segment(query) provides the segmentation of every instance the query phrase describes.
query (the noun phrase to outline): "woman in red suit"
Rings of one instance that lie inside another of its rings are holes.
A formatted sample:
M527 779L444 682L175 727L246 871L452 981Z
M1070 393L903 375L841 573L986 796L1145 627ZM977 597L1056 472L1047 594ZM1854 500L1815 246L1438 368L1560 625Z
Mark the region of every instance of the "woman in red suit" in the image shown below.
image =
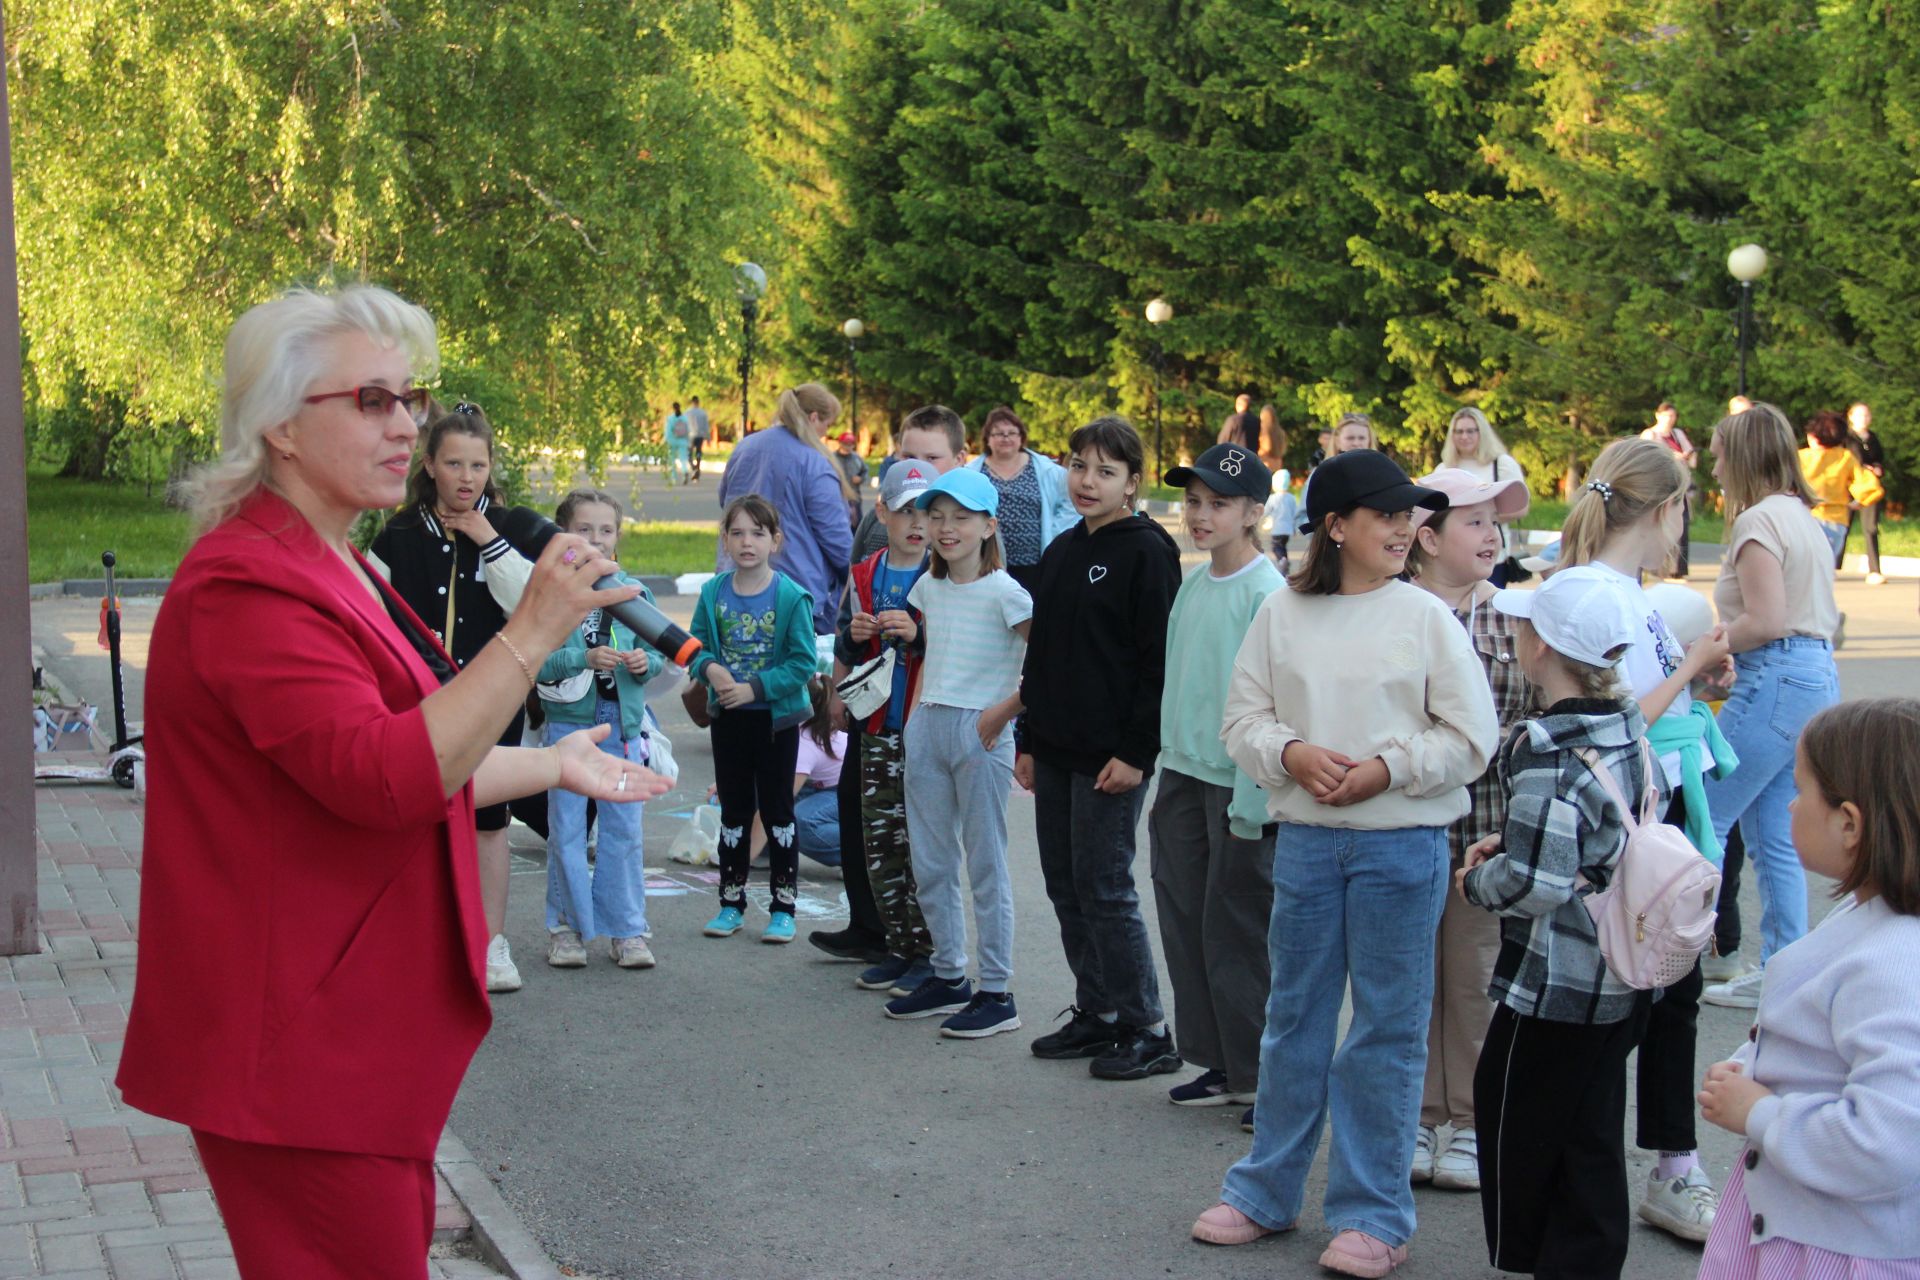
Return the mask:
M299 291L247 311L227 339L222 458L197 481L201 535L176 574L153 628L147 689L149 781L137 983L118 1081L128 1103L191 1126L246 1280L421 1280L433 1221L432 1155L466 1066L491 1021L483 980L485 929L477 879L474 808L558 785L609 802L649 799L668 785L650 772L595 749L593 729L541 751L496 747L546 657L589 610L631 598L637 588L596 591L591 584L615 568L578 537L556 537L538 563L517 611L492 643L457 675L429 631L363 562L347 537L360 512L401 502L426 396L412 376L436 363L434 324L425 312L380 289L360 285L332 294Z

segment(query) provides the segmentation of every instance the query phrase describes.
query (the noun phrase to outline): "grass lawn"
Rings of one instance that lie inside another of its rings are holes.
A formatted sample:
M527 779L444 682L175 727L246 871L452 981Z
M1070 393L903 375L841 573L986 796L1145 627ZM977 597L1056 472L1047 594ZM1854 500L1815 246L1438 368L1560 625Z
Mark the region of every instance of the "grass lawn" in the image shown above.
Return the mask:
M158 496L148 500L142 485L80 481L31 470L28 477L29 580L36 583L102 577L100 553L111 548L117 556L116 573L128 578L167 578L173 574L188 544L189 520L185 513L169 508ZM714 524L629 521L622 534L623 566L635 574L674 576L713 569L716 537Z

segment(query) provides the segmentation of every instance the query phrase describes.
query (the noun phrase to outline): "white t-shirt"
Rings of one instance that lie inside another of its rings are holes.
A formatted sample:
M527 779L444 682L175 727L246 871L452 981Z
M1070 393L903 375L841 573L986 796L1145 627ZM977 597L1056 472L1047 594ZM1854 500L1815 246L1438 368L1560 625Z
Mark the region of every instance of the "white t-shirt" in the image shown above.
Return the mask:
M1647 596L1636 578L1597 561L1558 571L1566 575L1589 575L1617 584L1643 622L1633 644L1621 662L1621 672L1636 700L1667 680L1679 668L1686 651ZM1660 756L1671 787L1678 788L1681 781L1680 754L1676 751ZM1664 714L1668 716L1690 715L1691 693L1683 687Z
M909 591L907 603L921 612L926 624L926 655L920 673L921 702L982 711L1008 698L1019 685L1026 643L1012 628L1031 618L1033 610L1031 595L1003 570L997 570L965 585L926 572Z
M799 746L795 769L796 775L804 775L816 786L829 789L837 786L840 780L847 747L847 734L843 731L835 731L831 736L832 756L822 750L810 733L803 728L799 736Z

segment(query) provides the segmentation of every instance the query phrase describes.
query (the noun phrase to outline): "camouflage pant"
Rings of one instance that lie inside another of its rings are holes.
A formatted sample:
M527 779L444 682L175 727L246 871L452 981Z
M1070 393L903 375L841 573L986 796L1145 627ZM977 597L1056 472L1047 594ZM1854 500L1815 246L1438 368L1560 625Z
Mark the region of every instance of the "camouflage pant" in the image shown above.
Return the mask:
M859 734L859 765L861 772L861 819L864 848L872 894L885 929L889 953L930 958L933 945L919 906L910 858L903 777L904 751L901 733L897 731L878 734Z

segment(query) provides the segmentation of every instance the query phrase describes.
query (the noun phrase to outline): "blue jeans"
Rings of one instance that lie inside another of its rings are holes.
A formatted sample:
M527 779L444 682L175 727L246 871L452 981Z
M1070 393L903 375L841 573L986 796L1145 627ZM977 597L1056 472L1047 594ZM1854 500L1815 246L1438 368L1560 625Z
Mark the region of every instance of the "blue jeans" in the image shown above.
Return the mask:
M1849 525L1845 523L1839 523L1815 519L1830 543L1836 562L1842 556L1848 533Z
M836 790L807 783L795 803L796 845L800 853L826 866L836 867L841 864L841 833Z
M1411 1238L1417 1224L1409 1178L1423 1088L1434 965L1434 942L1448 886L1446 827L1423 827L1373 831L1282 824L1276 837L1269 942L1272 979L1261 1046L1253 1148L1226 1176L1221 1198L1262 1225L1279 1229L1295 1223L1301 1210L1306 1179L1331 1109L1332 1133L1324 1214L1333 1231L1359 1230L1397 1247ZM1350 981L1354 1013L1347 1037L1334 1052L1339 1014Z
M586 797L555 788L548 793L548 883L546 922L549 931L564 926L574 928L583 938L644 936L650 933L646 918L642 833L642 803L600 803L597 807L599 831L595 863L590 869L587 858ZM645 762L642 741L622 742L618 704L599 702L596 723L613 723L611 733L598 745L601 751L637 762ZM549 746L583 727L547 720L542 737Z
M1839 688L1830 645L1825 639L1795 635L1734 656L1739 677L1719 716L1719 725L1741 762L1725 780L1706 779L1705 787L1716 835L1723 845L1736 822L1741 826L1747 857L1761 896L1762 962L1807 932L1808 910L1805 874L1792 841L1789 806L1796 794L1793 772L1796 744L1802 729L1816 712L1839 701Z

